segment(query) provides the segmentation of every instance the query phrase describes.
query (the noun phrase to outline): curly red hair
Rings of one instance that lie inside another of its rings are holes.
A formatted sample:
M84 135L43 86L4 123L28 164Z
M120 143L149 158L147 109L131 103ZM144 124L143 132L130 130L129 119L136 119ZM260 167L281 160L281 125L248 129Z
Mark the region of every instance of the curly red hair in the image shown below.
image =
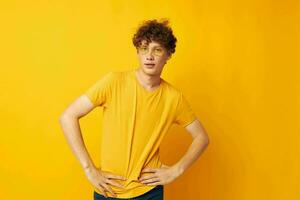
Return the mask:
M177 40L173 33L172 29L168 26L169 22L169 20L168 19L164 19L158 20L155 19L151 20L146 20L142 22L138 28L132 39L133 45L137 48L141 45L143 40L146 40L147 44L152 41L158 42L160 44L167 50L168 54L172 54L175 52L176 44Z

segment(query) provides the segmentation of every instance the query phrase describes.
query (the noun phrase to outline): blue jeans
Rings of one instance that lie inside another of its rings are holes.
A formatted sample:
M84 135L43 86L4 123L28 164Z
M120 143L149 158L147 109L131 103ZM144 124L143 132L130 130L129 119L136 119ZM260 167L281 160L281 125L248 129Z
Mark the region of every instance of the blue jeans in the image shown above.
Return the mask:
M164 186L162 185L158 185L149 191L139 196L131 198L125 198L127 199L122 198L118 198L108 197L107 198L101 194L100 194L95 191L94 192L94 200L163 200L164 188Z

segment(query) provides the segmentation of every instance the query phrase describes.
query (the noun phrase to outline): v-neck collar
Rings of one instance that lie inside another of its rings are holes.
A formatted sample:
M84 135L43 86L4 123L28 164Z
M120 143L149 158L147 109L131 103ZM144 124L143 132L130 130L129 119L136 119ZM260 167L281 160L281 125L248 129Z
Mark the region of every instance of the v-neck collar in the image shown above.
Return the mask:
M159 91L159 89L160 91L164 83L164 81L161 77L161 81L158 87L152 91L147 90L144 86L143 87L141 83L140 83L136 74L136 69L133 69L131 72L132 75L136 83L141 90L148 94L153 94Z

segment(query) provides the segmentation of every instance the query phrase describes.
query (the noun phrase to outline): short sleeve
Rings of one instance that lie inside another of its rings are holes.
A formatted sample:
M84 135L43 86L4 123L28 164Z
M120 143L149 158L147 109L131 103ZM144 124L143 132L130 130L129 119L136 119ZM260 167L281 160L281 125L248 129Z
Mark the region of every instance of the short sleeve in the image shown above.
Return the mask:
M95 106L104 106L109 100L111 96L111 92L113 84L115 79L115 75L114 72L110 72L106 74L102 77L102 78L98 80L84 92L94 105Z
M193 122L196 118L196 116L189 103L185 97L184 97L182 93L180 93L177 106L176 109L175 115L174 122L175 123L183 127L184 127Z

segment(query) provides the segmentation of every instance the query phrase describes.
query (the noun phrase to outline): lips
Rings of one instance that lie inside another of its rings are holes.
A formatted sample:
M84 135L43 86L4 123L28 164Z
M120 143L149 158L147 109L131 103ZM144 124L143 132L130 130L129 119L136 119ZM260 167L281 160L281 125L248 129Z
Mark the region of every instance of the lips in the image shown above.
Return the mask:
M152 68L156 65L153 63L145 63L145 66L149 68Z
M145 66L150 69L154 68L155 66L155 64L149 63L145 63Z

